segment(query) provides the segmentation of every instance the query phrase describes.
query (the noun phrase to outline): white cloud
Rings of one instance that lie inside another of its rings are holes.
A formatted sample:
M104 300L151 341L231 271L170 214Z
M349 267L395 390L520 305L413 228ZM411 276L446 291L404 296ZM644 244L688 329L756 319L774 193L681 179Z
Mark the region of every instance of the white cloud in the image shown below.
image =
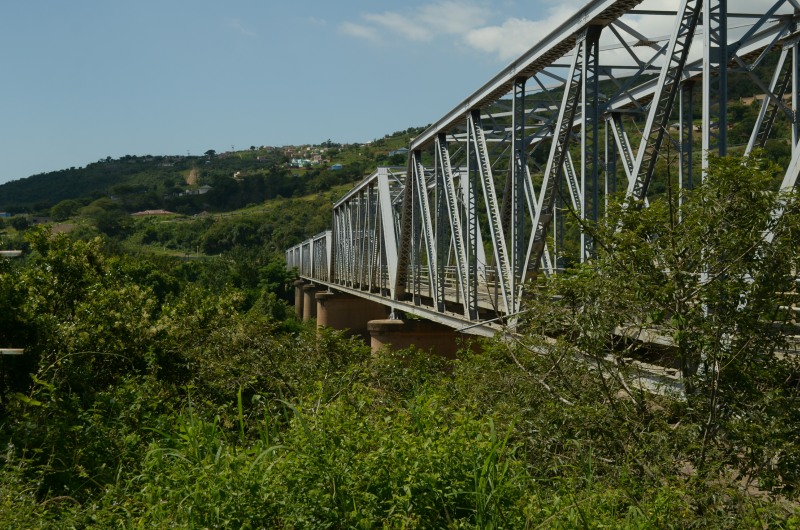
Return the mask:
M428 42L438 37L449 37L462 44L484 53L495 55L504 61L525 51L574 12L583 0L565 0L546 11L542 20L531 20L524 18L508 18L497 25L488 25L493 13L479 1L437 0L408 12L388 12L363 14L358 22L345 22L339 27L342 34L374 41L393 35L412 42Z
M476 4L451 0L442 0L426 5L406 14L397 12L369 13L361 15L361 23L345 22L340 27L341 32L351 36L373 40L383 34L392 34L413 42L427 42L441 35L460 35L485 23L489 15L488 10Z
M502 61L510 60L524 53L576 13L588 0L558 0L545 8L539 7L546 2L533 1L529 12L534 17L518 16L501 18L485 6L492 4L483 0L433 0L428 4L401 12L395 11L362 14L358 22L344 22L339 28L342 34L375 42L385 41L390 35L411 42L429 42L435 39L446 37L459 44L496 57ZM649 37L661 37L670 33L675 22L673 17L645 16L628 16L626 23L636 30ZM730 0L729 11L762 12L776 0ZM644 0L639 7L643 9L671 10L677 8L678 0ZM609 30L604 32L603 43L613 40ZM624 34L626 40L634 37ZM611 52L621 55L625 52ZM497 23L489 23L493 18Z
M523 19L512 18L505 21L502 25L485 27L473 30L465 36L465 42L477 50L497 55L500 59L506 59L520 55L541 38L542 23Z
M474 29L465 35L464 40L468 45L479 51L496 55L499 59L508 60L520 55L529 49L575 13L576 2L562 2L557 6L550 8L547 12L545 18L538 20L531 20L523 18L508 18L502 24L482 27Z
M488 10L478 5L447 0L420 8L418 17L420 22L443 33L458 35L484 24L490 14Z
M367 14L362 16L366 21L377 25L383 29L393 32L409 40L416 41L428 41L432 36L429 29L417 23L413 19L397 13L386 12L381 14Z
M339 30L342 34L374 42L380 41L377 29L350 22L345 22L340 25Z

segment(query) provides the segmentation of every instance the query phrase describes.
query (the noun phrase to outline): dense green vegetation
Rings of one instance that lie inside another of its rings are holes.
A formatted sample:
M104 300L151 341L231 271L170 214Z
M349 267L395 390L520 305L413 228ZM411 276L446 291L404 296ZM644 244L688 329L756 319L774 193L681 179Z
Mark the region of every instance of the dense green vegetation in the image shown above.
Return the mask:
M296 322L287 302L291 276L282 265L283 245L312 230L328 195L280 200L230 216L137 220L112 238L91 224L57 236L38 226L24 232L25 257L0 263L0 345L26 348L24 356L2 357L0 443L0 528L19 528L796 528L800 523L797 501L800 483L800 371L796 356L783 354L791 316L800 239L796 202L788 202L780 220L770 215L775 196L750 192L774 177L774 168L764 163L731 159L718 162L703 187L686 196L679 211L676 190L644 209L618 207L595 234L601 252L596 262L532 287L525 335L515 342L485 341L480 352L465 351L453 362L413 350L372 355L364 344ZM684 371L689 392L661 395L639 390L629 360L654 356L619 333L620 326L657 332L675 342L658 361ZM773 245L764 241L765 228L777 234ZM187 259L198 245L204 256Z

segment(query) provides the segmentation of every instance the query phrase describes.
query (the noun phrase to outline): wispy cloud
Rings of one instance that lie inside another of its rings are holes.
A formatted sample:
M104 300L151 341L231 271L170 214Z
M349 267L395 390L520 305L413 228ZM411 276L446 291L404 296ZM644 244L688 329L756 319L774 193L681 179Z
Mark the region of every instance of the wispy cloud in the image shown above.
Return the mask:
M498 59L509 60L525 52L576 12L585 0L562 0L556 4L541 12L541 17L536 19L510 17L498 24L490 25L474 29L466 34L464 38L465 43L476 50L495 55Z
M327 20L322 18L312 16L307 18L307 22L312 25L322 27L327 26L328 23Z
M490 16L489 10L479 5L449 0L437 2L420 8L418 17L421 23L439 32L451 35L459 35L485 24Z
M246 26L241 20L237 19L230 19L227 24L228 28L234 31L240 35L246 37L250 38L257 37L257 32L251 28Z
M398 13L389 12L385 12L380 14L366 14L361 17L366 21L378 26L383 29L395 33L404 38L414 41L427 41L431 39L433 35L430 29L420 24L414 19Z
M374 28L363 25L347 21L340 25L339 30L342 34L353 37L373 42L380 41L378 31Z
M486 7L492 4L483 0L431 0L428 4L411 9L361 14L358 20L345 22L339 27L342 34L375 42L387 42L392 37L411 42L427 42L437 39L450 39L453 43L473 49L504 61L519 56L545 37L576 12L587 0L560 0L548 3L543 0L531 2L530 17L511 17ZM634 17L627 21L633 27L646 34L662 35L668 33L669 28L658 26L664 22L651 17L640 20ZM775 0L730 0L730 8L758 13L764 4L770 4ZM678 0L644 0L659 9L676 9Z
M584 0L564 0L542 13L542 18L538 20L523 18L508 18L498 23L490 23L498 16L478 1L438 0L426 5L402 12L396 11L362 14L357 22L345 22L340 27L341 33L375 42L384 41L391 35L412 42L427 42L437 38L448 38L459 44L464 45L484 53L494 55L499 59L506 60L524 52L574 12Z
M459 44L496 57L501 60L507 60L523 53L570 16L586 0L562 0L542 12L542 17L537 20L509 17L493 24L492 20L499 20L498 14L489 9L486 4L477 0L436 0L426 5L402 12L396 11L363 14L357 22L345 22L339 27L342 34L375 42L387 41L391 36L412 42L427 42L437 38L448 38Z
M459 35L485 24L490 14L488 10L474 3L449 0L442 0L406 12L388 11L380 13L363 13L358 22L344 22L340 27L340 33L373 41L384 40L391 36L414 42L427 42L443 35Z

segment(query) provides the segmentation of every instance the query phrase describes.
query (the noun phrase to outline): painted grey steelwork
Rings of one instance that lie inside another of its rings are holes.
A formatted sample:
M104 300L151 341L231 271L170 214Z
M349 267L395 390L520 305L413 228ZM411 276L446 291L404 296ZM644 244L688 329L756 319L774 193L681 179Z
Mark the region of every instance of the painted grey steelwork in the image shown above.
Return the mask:
M792 156L780 189L794 189L800 169L798 110L800 106L800 0L729 2L722 0L677 0L665 6L663 0L596 0L589 3L411 142L406 168L379 168L334 205L332 229L286 251L288 267L297 267L301 278L383 303L387 306L472 332L488 335L512 323L522 309L523 287L535 274L555 274L571 263L592 259L594 242L580 226L597 221L609 196L620 191L633 203L648 204L648 194L667 185L664 174L676 176L681 187L689 187L702 178L710 157L734 150L745 153L764 146L781 120L790 127ZM745 79L755 87L760 110L744 145L732 145L728 138L739 124L728 122L728 87L735 79ZM781 215L782 207L777 203L772 215Z

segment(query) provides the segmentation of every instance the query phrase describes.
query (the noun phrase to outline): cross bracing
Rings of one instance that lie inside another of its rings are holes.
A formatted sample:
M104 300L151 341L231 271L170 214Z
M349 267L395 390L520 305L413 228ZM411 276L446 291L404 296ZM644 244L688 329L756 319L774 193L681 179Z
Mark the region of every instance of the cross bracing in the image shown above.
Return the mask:
M481 324L470 329L484 334L509 323L523 307L524 285L538 274L555 274L574 263L593 259L593 242L583 227L601 218L609 196L617 193L642 206L671 183L665 181L671 174L680 186L690 188L702 179L709 157L734 152L747 154L766 145L782 127L793 155L780 188L794 189L800 169L798 110L800 103L800 0L738 2L693 0L665 3L646 0L595 0L589 3L410 142L406 168L380 168L335 204L331 230L287 251L287 262L309 280L379 300L387 305L457 327ZM739 124L728 110L732 85L747 86L759 110L755 123ZM783 209L777 204L772 215L780 215Z

